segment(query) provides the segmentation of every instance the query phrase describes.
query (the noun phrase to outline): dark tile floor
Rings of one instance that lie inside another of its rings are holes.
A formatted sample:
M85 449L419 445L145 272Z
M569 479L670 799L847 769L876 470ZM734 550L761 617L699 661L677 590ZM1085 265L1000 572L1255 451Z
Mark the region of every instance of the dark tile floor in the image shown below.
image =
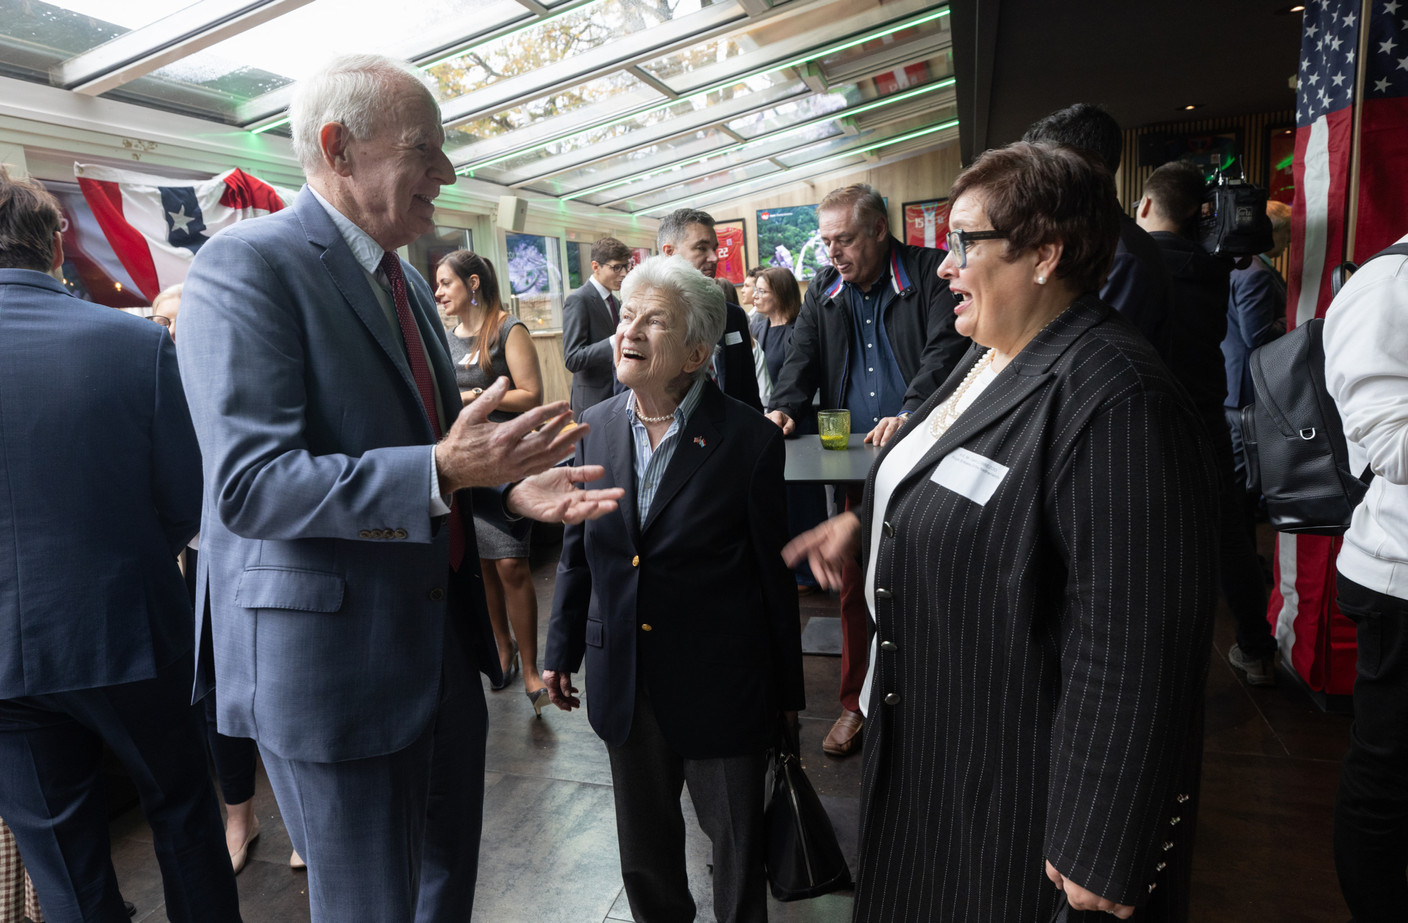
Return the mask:
M1206 756L1194 875L1193 921L1272 920L1284 923L1339 921L1348 917L1338 893L1330 847L1332 802L1350 721L1344 716L1321 713L1289 676L1273 689L1251 689L1224 659L1233 637L1230 615L1219 612L1207 697ZM490 721L482 859L474 920L496 923L600 923L632 920L619 877L608 765L604 749L582 713L545 712L537 721L520 688L488 694ZM831 812L848 855L854 858L860 760L833 760L820 753L820 743L836 714L837 657L807 656L805 666L810 709L801 715L805 769ZM296 923L309 919L304 874L288 869L290 843L263 775L255 801L264 828L238 881L246 923ZM137 920L164 920L160 880L144 820L135 808L117 817L112 826L114 860L124 895L138 905ZM845 893L791 904L770 903L771 919L785 923L838 923L849 919L851 896ZM707 840L694 828L689 839L691 878L701 920L713 920L707 868ZM544 617L551 600L555 553L552 549L534 568ZM803 600L803 618L835 615L835 598L815 596Z

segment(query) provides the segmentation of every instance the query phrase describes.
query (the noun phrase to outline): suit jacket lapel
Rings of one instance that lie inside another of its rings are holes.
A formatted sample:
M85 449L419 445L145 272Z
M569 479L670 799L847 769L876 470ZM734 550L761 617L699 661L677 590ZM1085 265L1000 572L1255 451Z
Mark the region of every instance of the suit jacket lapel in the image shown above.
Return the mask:
M714 384L706 383L699 403L680 434L672 457L650 506L646 520L642 525L640 532L645 533L659 516L660 512L680 491L702 464L706 462L718 448L723 438L720 427L724 409L722 394Z
M624 488L624 494L618 502L619 512L625 522L633 544L639 548L641 530L638 521L636 499L636 479L634 471L634 440L624 402L616 404L611 415L602 423L602 435L606 445L607 471L616 474L616 486Z
M901 481L901 486L918 476L927 474L938 461L982 431L1004 419L1012 410L1052 378L1052 367L1065 351L1085 330L1104 319L1107 308L1094 298L1078 300L1061 315L1045 327L998 375L992 383L952 425ZM914 417L921 422L935 406L955 390L982 353L981 347L968 352L946 384Z
M363 267L358 262L323 207L309 191L296 198L295 207L311 244L322 250L320 259L332 285L337 289L400 374L405 386L419 404L419 394L399 338L395 337Z

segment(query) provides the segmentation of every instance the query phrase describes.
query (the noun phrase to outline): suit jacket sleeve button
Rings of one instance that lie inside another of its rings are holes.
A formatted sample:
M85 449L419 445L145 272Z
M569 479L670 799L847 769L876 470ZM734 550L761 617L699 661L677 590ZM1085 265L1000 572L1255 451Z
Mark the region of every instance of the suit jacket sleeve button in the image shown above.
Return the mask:
M640 559L638 554L632 557L632 567L638 567Z
M438 602L444 598L444 590L440 587L435 587L429 591L429 600Z
M371 538L371 532L368 530L361 530L359 533L359 537L363 539L367 539Z
M394 537L397 539L405 539L409 536L406 530L397 528L394 532Z
M652 625L648 623L643 623L641 627L643 631L648 632L652 631L653 629Z

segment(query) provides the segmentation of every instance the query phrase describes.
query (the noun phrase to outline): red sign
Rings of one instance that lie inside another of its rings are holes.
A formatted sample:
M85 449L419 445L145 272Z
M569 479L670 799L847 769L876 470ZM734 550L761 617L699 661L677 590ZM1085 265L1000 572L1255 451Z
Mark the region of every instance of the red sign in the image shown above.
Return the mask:
M905 239L907 244L935 248L943 248L948 230L948 218L949 202L946 200L929 202L909 203L904 204L904 220L906 231Z
M716 277L728 280L736 285L742 285L746 272L746 255L743 228L719 223L715 227L718 238L718 262L716 270Z

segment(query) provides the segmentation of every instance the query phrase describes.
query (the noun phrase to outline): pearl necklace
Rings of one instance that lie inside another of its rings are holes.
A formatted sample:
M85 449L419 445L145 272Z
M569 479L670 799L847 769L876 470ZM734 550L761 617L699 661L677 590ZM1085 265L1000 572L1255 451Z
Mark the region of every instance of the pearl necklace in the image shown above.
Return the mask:
M637 406L635 413L638 420L647 423L656 424L665 422L673 419L675 415L673 411L665 415L653 417L642 414Z
M996 352L990 348L974 364L958 387L939 407L930 424L929 430L933 439L938 440L957 419L960 415L959 404L980 375L992 366Z

